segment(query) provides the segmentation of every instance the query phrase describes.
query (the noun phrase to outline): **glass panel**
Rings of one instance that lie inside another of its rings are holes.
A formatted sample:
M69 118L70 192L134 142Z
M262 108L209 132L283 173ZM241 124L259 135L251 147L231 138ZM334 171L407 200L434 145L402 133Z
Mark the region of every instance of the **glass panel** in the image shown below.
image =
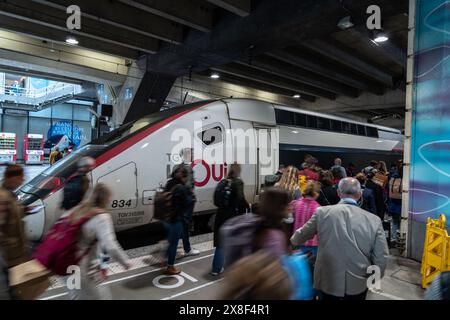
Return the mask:
M365 136L366 136L365 126L361 125L359 125L357 126L358 130L357 128L358 132L358 135Z
M289 125L294 125L294 113L289 111L281 110L276 109L275 112L276 116L276 120L278 124Z
M317 118L317 128L321 130L330 130L330 120L326 118L318 117Z
M342 132L342 122L340 121L335 120L331 120L331 130L335 132Z
M295 125L298 126L303 127L307 127L307 119L306 115L302 114L295 114Z
M317 127L317 117L309 115L307 117L307 127L310 128L316 129Z
M357 125L355 124L350 124L351 132L351 134L357 135L358 133L357 129Z

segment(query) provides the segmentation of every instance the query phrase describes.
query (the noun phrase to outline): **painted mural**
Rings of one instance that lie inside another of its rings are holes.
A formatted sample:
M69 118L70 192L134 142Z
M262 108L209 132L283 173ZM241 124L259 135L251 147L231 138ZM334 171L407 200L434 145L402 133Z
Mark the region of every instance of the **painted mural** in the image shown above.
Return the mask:
M450 220L450 1L438 0L417 0L416 7L416 31L414 69L413 100L414 107L413 112L411 157L410 212L411 219L421 222L425 222L429 216L435 218L443 212Z

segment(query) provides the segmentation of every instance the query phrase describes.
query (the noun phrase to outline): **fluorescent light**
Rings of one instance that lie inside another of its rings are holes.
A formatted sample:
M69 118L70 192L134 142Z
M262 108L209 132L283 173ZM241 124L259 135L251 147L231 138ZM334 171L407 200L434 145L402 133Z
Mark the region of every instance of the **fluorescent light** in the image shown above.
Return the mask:
M215 79L219 79L220 77L221 76L217 73L212 73L210 77L210 78Z
M380 43L385 42L389 40L389 38L386 34L382 33L380 33L376 35L374 39L375 42Z
M296 94L292 97L296 99L302 98L301 97L301 95L297 94Z
M75 45L79 44L79 42L76 38L72 37L67 37L66 39L66 43L73 45Z
M296 134L300 133L297 131L292 131L292 133Z
M383 140L377 140L377 143L383 143Z

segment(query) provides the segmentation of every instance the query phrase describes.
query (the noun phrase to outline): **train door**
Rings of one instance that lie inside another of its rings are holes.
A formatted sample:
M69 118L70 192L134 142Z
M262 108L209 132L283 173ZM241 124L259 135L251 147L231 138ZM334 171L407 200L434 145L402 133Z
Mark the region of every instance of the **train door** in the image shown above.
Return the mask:
M257 181L256 177L257 173L257 159L256 136L254 128L250 121L236 120L230 120L231 128L232 128L231 133L233 162L241 163L241 177L244 182L244 191L246 199L249 203L254 203L256 199L255 198L257 185Z
M225 104L219 103L210 106L195 113L194 124L193 137L194 145L193 143L194 150L192 168L193 166L196 190L197 202L195 207L195 211L200 212L214 210L213 199L213 195L215 188L220 181L225 178L227 173L226 152L226 147L229 136L229 123Z
M257 180L256 187L256 196L258 197L264 184L266 176L274 174L278 168L279 158L278 131L276 127L268 127L255 125L255 130L257 145L257 164L256 169L257 171L256 176Z
M134 216L133 214L137 213L138 201L137 172L137 167L135 162L130 162L111 171L97 178L97 183L103 183L110 187L112 191L112 196L109 209L113 213L117 213L117 221L115 221L116 225L120 228L121 226L132 227L132 225L138 225L142 223L143 213L141 217Z

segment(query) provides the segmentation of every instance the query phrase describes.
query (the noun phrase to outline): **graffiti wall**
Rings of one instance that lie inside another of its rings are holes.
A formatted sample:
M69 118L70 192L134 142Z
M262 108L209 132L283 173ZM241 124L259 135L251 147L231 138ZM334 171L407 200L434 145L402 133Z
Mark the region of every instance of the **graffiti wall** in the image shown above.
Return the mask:
M411 234L413 243L419 233L424 235L424 224L429 216L435 218L441 213L445 213L450 221L450 58L450 1L438 0L416 0L416 27L414 57L413 108L410 186L410 200L409 211L410 219L414 225ZM422 237L421 235L415 246L416 256L420 257L421 251L420 244ZM421 232L417 231L420 224Z

